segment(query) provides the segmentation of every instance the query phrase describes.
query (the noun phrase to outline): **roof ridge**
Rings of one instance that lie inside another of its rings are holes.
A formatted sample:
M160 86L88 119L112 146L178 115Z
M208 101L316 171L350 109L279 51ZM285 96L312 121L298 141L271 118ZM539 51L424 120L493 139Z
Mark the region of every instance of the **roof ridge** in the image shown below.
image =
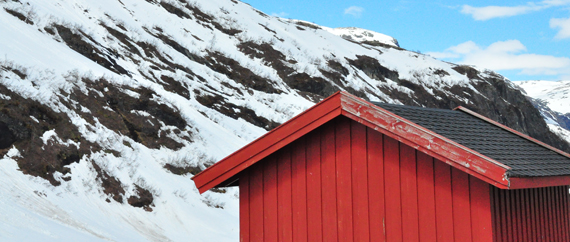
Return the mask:
M507 126L497 122L491 119L471 110L462 106L457 107L452 110L458 110L473 116L482 120L498 127L532 142L566 157L566 158L570 158L570 154L558 149L543 142L533 138L525 134L515 130Z
M424 107L416 106L412 106L401 104L396 104L381 102L371 102L373 101L369 102L377 106L380 105L384 105L389 106L406 108L411 109L425 110L432 111L438 111L451 112L455 112L454 110L439 108Z

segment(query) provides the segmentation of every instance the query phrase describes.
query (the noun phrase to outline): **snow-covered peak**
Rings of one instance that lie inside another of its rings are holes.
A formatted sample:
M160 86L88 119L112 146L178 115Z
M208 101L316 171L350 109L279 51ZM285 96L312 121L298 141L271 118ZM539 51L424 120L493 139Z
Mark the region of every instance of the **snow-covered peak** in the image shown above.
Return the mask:
M322 28L334 34L346 39L351 40L358 42L371 43L379 43L389 45L396 47L400 47L397 40L390 36L369 30L353 27L329 28L324 27Z
M535 80L531 81L527 81L515 82L518 86L522 88L530 97L544 101L547 103L548 107L554 111L564 114L570 113L570 81L548 81Z

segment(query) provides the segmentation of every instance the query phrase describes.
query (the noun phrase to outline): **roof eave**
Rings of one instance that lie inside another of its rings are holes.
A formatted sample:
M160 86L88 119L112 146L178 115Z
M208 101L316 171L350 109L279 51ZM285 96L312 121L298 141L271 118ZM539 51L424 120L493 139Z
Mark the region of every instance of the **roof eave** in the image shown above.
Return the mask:
M546 187L561 186L565 186L570 185L570 176L551 176L547 177L515 177L509 178L510 182L509 189L520 189L537 188Z

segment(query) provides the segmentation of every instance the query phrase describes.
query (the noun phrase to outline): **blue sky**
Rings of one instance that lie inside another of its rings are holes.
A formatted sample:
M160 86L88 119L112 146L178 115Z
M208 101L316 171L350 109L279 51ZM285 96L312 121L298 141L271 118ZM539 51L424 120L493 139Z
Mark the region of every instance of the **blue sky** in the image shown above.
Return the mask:
M457 63L471 64L494 70L514 81L521 80L570 80L570 0L520 1L499 1L379 1L355 0L351 1L329 0L270 0L242 0L267 14L288 18L305 20L329 27L360 27L389 35L397 39L402 47L411 50L420 51L446 61Z

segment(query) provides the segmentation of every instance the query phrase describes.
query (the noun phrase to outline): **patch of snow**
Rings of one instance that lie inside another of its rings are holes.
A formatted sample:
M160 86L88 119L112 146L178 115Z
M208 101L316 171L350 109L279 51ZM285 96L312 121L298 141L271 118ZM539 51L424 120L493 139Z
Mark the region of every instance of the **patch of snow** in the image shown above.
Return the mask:
M48 144L48 141L53 140L60 144L62 144L68 146L73 145L79 148L80 144L80 143L69 140L64 142L64 141L60 139L55 131L56 130L49 130L45 132L44 133L41 138L44 144Z
M131 110L131 113L146 117L150 117L151 115L147 112L140 110Z
M34 122L39 123L39 122L35 117L31 116L30 117ZM45 143L45 142L44 141L44 143Z

